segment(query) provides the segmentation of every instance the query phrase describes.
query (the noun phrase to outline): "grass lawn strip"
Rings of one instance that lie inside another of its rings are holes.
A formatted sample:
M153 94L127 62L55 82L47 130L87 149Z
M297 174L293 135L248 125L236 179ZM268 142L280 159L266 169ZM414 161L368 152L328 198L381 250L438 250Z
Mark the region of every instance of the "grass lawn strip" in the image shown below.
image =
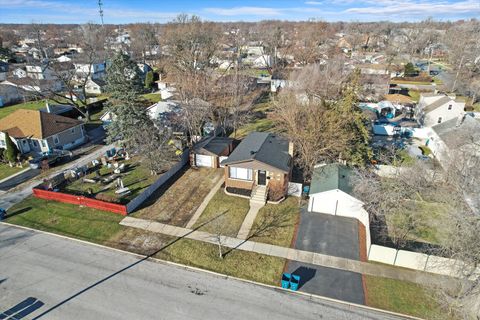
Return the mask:
M115 214L78 206L29 197L9 210L6 222L96 243L145 255L153 254L168 243L172 242L176 238L151 233L138 229L126 227L119 224L122 216ZM218 254L218 246L188 239L181 239L156 254L156 258L197 267L241 278L273 285L277 285L282 272L285 259L238 250L232 250L221 260ZM230 248L224 248L222 253L229 252Z
M19 109L38 110L42 108L46 107L45 101L44 100L40 100L38 101L34 101L8 106L7 106L0 108L0 119L3 118Z
M295 226L300 214L299 199L294 197L288 197L287 199L279 204L268 204L261 209L257 215L251 230L250 235L252 241L260 242L285 247L290 247L295 231Z
M7 164L1 164L0 162L0 180L2 180L23 170L27 169L27 166L23 167L24 168L13 166L15 167L11 167Z
M154 104L155 103L162 101L160 93L148 93L150 94L146 94L142 95L143 98L149 101Z
M200 228L199 230L208 232L214 234L218 233L220 229L222 235L227 236L236 237L241 226L249 209L249 199L226 195L221 188L214 196L209 203L193 228L198 227L204 223L210 221ZM223 214L220 218L214 219L218 215Z
M438 303L434 300L429 292L419 285L409 282L379 277L365 275L364 277L368 294L366 304L371 307L382 309L428 319L452 319L442 311Z
M11 208L8 212L6 222L45 231L96 243L103 244L123 228L119 223L123 218L123 216L94 209L75 205L40 199L30 196L20 203Z
M160 190L158 199L153 203L134 213L133 216L144 219L154 220L163 223L170 224L181 227L185 226L217 181L224 171L221 169L217 170L213 169L201 168L198 169L188 168L172 185L168 185L166 189Z

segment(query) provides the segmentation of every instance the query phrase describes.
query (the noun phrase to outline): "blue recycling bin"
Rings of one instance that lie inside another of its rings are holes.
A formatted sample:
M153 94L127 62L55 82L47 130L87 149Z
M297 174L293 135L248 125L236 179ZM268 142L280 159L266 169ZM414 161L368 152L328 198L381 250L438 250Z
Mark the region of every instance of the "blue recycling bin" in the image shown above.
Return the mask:
M6 214L6 210L5 210L2 208L0 208L0 221L1 221L5 218Z
M292 274L291 276L290 285L290 289L294 291L297 291L299 286L300 280L300 276Z
M291 275L290 273L283 273L282 275L281 286L282 288L287 289L288 289L290 285Z

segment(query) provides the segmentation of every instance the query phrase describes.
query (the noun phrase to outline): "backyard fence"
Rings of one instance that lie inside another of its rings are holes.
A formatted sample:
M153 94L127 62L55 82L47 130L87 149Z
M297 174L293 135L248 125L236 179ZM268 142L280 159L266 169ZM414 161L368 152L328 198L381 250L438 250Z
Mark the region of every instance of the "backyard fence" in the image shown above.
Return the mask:
M393 248L372 244L369 253L368 260L401 267L422 271L443 275L457 277L461 277L465 269L469 267L464 262L457 260L427 254L395 249ZM471 280L474 280L480 276L480 267L478 267Z
M180 170L188 163L189 159L189 149L186 149L183 153L179 162L162 175L160 178L147 188L140 194L129 202L126 207L128 213L135 211L141 204L163 185L174 175Z
M73 195L64 193L33 188L33 193L35 197L47 200L51 200L66 203L74 204L92 208L111 212L123 215L127 215L127 206L119 204L111 203L82 196Z

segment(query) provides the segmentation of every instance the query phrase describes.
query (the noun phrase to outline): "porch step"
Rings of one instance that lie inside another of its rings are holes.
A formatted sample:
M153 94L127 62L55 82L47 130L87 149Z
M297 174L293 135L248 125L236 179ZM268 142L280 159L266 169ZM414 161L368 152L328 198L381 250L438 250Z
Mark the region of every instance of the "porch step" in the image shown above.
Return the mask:
M256 186L252 192L250 200L250 202L260 203L264 204L266 203L267 195L267 190L266 186Z

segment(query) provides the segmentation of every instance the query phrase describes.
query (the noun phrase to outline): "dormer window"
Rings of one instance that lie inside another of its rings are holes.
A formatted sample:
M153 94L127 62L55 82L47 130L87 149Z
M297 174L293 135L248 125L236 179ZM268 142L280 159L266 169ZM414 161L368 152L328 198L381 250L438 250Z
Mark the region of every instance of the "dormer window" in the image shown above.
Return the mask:
M452 104L449 104L448 109L448 110L452 110L452 106L453 108Z
M439 123L439 125L442 121L442 117L439 117L437 123Z

